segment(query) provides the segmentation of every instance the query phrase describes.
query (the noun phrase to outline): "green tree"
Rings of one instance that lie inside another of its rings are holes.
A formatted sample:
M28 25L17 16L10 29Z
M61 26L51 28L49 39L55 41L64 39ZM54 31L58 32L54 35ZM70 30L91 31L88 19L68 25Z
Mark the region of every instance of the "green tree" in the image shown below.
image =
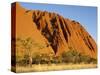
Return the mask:
M21 47L25 49L25 52L24 59L26 55L27 56L26 61L28 58L28 60L30 64L28 65L32 66L32 56L31 52L32 54L31 50L32 52L31 48L32 49L33 42L31 38L30 37L25 39L20 38L16 38L18 39L15 41L20 42ZM18 46L18 44L15 45Z

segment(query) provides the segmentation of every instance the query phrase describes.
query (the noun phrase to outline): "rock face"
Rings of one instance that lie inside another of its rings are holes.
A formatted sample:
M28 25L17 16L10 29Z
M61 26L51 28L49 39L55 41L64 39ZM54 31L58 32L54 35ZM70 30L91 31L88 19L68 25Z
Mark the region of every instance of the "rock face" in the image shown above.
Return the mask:
M33 11L33 13L32 18L34 23L36 24L37 28L46 39L48 40L49 44L53 49L56 55L57 55L61 54L64 50L69 50L71 49L76 50L81 53L89 55L92 57L96 56L97 48L96 49L96 44L95 42L89 34L82 26L80 23L73 20L70 20L61 16L58 14L45 11L42 11L37 10Z
M27 10L23 8L18 4L20 3L16 3L16 32L16 36L22 36L24 37L29 36L36 40L41 44L44 44L46 46L46 50L47 52L51 50L52 51L56 54L54 55L57 56L61 55L64 51L68 51L72 49L77 51L83 54L88 55L93 58L97 58L97 46L94 40L93 39L80 23L73 20L71 20L67 18L63 17L59 14L51 12L36 10Z

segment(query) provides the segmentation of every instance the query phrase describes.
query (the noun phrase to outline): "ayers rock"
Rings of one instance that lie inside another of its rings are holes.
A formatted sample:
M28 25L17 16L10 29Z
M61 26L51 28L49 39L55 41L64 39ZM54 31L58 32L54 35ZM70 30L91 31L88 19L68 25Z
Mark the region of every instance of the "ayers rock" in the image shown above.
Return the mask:
M39 52L48 52L46 53L54 52L55 56L59 56L60 55L65 51L71 50L72 49L77 51L81 53L82 54L88 55L93 58L97 58L97 46L95 42L91 36L84 28L80 23L73 20L71 20L62 16L59 14L51 12L44 11L38 10L28 10L24 8L19 4L21 3L14 3L12 7L12 20L13 20L12 24L16 23L15 24L15 28L16 36L13 31L12 33L12 37L20 37L18 36L25 37L31 37L37 42L45 46L45 48L40 50ZM32 50L34 51L38 51L33 48Z

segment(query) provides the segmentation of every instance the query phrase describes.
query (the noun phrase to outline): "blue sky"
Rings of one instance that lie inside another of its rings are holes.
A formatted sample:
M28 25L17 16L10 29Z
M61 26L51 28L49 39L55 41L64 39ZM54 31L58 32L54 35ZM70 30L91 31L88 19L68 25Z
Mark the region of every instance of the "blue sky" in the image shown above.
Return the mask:
M27 9L32 10L40 10L44 11L55 12L61 15L66 18L67 18L80 22L85 28L94 39L96 42L97 40L97 7L84 6L80 6L68 5L64 5L50 4L46 4L34 3L30 3L20 2L21 6L22 6Z

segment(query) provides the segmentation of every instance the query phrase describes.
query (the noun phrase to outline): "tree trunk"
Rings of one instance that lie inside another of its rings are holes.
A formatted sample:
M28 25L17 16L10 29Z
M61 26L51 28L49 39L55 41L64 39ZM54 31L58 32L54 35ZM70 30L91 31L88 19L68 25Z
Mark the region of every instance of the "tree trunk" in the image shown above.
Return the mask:
M30 55L29 60L29 66L32 67L32 57Z

